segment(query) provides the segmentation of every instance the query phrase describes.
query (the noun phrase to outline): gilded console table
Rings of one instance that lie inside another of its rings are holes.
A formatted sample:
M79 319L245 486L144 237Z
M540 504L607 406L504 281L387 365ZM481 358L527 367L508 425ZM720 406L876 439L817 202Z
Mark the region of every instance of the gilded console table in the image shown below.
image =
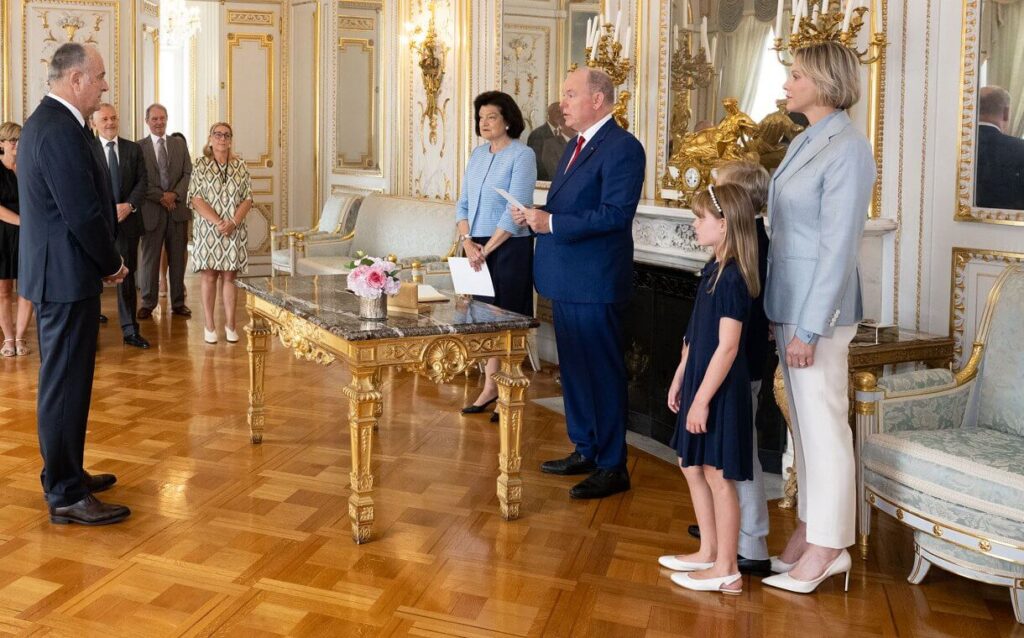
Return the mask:
M850 423L851 429L855 428L853 410L853 380L855 373L870 372L879 378L885 366L921 362L932 368L949 368L952 363L954 354L954 340L950 337L900 329L895 340L879 343L875 342L872 330L861 327L849 347L848 367L851 402ZM797 496L796 470L792 466L787 468L783 499L779 503L780 508L789 509L794 507ZM780 367L776 369L774 381L774 396L789 427L790 421L787 396ZM859 458L859 442L855 442L855 450Z
M520 367L527 352L528 331L539 324L533 319L475 301L458 299L421 305L418 313L390 312L387 321L362 321L358 315L358 299L346 290L345 275L322 276L238 279L236 285L247 292L246 307L251 318L247 327L250 382L248 420L253 444L262 442L264 426L264 380L265 358L271 336L276 334L284 346L291 349L296 357L326 365L338 361L349 368L353 379L343 392L348 399L351 458L349 511L353 540L358 544L372 540L374 519L371 456L373 432L382 411L381 371L388 366L415 371L436 383L445 383L477 361L494 356L502 358L501 370L494 376L499 388L498 410L500 417L497 492L503 519L518 519L522 493L520 444L525 391L529 384Z

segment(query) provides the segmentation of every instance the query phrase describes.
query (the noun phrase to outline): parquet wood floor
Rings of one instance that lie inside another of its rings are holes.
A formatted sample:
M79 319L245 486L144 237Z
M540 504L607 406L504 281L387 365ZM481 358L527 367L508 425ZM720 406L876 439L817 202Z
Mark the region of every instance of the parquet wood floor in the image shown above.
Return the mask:
M912 551L909 533L885 516L877 519L870 560L856 563L849 595L836 579L808 598L771 590L747 577L742 597L682 591L655 562L659 554L696 547L684 532L693 517L682 477L674 467L639 451L631 451L632 492L598 502L571 502L566 493L573 480L540 474L538 463L568 451L563 417L530 403L525 413L523 518L509 524L500 520L494 488L498 435L485 416L463 417L456 411L477 393L477 376L440 387L402 372L386 375L387 399L375 448L377 541L358 547L350 541L346 504L349 468L343 369L297 361L277 343L271 348L267 376L267 427L263 445L250 445L245 417L247 381L245 345L204 345L198 300L193 298L194 320L171 319L164 304L142 328L155 347L147 352L123 347L114 322L102 328L86 464L91 471L116 472L120 482L103 497L130 505L135 514L124 524L101 528L50 525L41 496L34 410L38 358L0 359L0 635L102 637L214 636L256 638L354 636L648 636L901 636L1024 637L1024 628L1014 623L1007 592L933 569L922 587L906 584ZM772 549L777 552L793 525L792 514L772 508ZM554 396L558 389L549 371L533 374L530 397ZM105 292L103 310L116 321L114 292Z

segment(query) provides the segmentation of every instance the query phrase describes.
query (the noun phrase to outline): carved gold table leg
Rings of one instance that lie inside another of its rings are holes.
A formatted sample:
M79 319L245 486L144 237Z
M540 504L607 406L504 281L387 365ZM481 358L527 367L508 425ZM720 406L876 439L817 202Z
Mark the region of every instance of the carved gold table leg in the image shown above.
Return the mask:
M786 423L787 429L791 434L792 428L790 419L788 397L780 364L776 369L774 376L773 389L774 397ZM784 496L780 501L778 507L782 509L791 509L795 506L798 490L797 478L795 467L791 466L786 469L786 480L784 488Z
M372 495L373 479L371 468L371 457L373 433L382 404L382 396L379 383L380 375L376 367L352 367L352 381L343 391L349 402L349 417L351 452L350 482L352 493L349 499L349 512L353 539L358 545L372 540L374 515Z
M497 493L502 517L506 520L518 519L522 500L521 459L520 448L523 418L524 396L530 380L522 374L523 354L509 354L502 357L501 370L494 375L499 394L498 402L500 442L499 461L499 476L497 480Z
M264 410L264 381L265 359L271 332L267 320L249 308L250 322L244 327L247 334L247 349L249 361L249 403L247 418L252 443L261 443L263 435L265 421Z

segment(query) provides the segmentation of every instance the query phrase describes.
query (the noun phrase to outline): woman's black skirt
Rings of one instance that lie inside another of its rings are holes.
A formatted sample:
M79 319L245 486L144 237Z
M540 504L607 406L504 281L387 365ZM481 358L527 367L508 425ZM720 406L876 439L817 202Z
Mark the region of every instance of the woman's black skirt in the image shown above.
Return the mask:
M534 316L533 291L533 251L534 237L509 237L493 252L487 257L486 261L495 291L495 297L473 296L477 300L495 305L506 310L528 316ZM490 237L473 237L473 241L484 246Z

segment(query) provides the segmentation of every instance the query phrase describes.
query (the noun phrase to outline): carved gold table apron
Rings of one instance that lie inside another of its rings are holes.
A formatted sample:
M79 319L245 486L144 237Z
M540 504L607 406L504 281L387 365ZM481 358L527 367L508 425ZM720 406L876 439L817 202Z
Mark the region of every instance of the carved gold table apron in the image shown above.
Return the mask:
M381 371L387 366L412 370L437 383L447 382L476 362L495 356L501 359L501 370L494 375L499 389L498 410L500 417L497 492L503 519L518 519L522 493L520 444L525 391L530 381L521 373L529 330L538 324L535 320L476 301L458 300L421 306L420 313L394 313L385 321L361 321L358 316L358 299L345 290L345 276L327 276L239 279L236 284L246 292L250 322L247 326L250 385L248 419L253 444L262 442L264 428L264 374L266 353L273 334L298 357L324 365L339 361L349 368L352 378L344 393L348 399L351 458L349 511L353 540L358 544L372 540L374 515L371 458L373 432L382 413Z
M849 347L848 365L851 395L854 387L853 378L857 372L870 372L879 378L885 366L907 363L924 362L929 368L948 368L952 363L954 352L953 338L906 330L900 330L896 341L877 343L870 337L871 330L860 329ZM787 424L791 428L787 394L780 365L776 370L774 378L774 396ZM794 507L797 496L797 481L795 468L791 466L786 469L786 479L783 498L779 504L780 508L789 509ZM861 546L862 556L866 556L866 537L858 540ZM860 441L855 441L855 457L860 459ZM854 403L851 399L850 429L855 427L852 408ZM858 497L858 517L863 505ZM859 461L856 465L856 472L860 472Z

